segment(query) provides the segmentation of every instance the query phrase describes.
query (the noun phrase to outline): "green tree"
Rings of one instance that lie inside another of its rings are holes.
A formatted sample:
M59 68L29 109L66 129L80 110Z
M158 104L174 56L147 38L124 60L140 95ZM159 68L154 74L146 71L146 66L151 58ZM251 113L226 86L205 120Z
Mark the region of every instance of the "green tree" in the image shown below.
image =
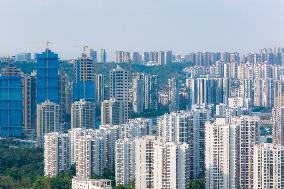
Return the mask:
M71 165L70 170L70 175L72 176L76 176L76 164L75 163Z
M192 189L205 189L205 179L194 179L196 180L191 180L189 184L189 188Z

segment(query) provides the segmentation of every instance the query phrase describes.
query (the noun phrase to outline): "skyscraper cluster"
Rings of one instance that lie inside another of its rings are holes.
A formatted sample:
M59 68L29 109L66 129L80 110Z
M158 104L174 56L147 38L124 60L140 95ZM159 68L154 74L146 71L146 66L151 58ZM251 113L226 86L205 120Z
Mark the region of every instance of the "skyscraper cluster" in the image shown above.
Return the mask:
M34 70L30 74L22 72L11 59L7 59L0 73L0 137L24 137L36 141L37 146L44 149L44 175L50 177L58 176L72 167L76 167L76 175L73 179L74 187L98 185L110 187L110 180L93 180L94 177L103 177L106 173L114 176L116 186L134 184L136 189L188 189L197 181L205 180L204 184L206 189L244 188L248 189L263 188L284 188L283 160L284 128L284 84L283 49L264 49L255 54L223 53L198 52L183 56L174 54L171 50L165 51L133 52L115 51L115 63L98 64L107 62L106 50L102 49L98 52L92 48L89 55L85 52L70 65L64 61L54 52L47 48L44 52L35 55ZM62 68L67 64L72 68L70 73ZM175 75L164 69L179 69ZM124 63L135 64L136 69ZM100 66L108 69L103 72ZM148 68L144 65L156 65ZM181 63L177 67L174 63Z

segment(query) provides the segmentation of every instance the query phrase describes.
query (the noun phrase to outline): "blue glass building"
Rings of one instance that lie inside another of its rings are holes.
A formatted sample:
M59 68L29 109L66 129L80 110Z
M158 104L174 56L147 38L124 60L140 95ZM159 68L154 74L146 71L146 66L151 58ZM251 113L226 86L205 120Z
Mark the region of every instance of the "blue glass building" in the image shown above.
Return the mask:
M91 102L95 102L95 89L96 91L95 84L95 79L94 62L89 58L88 58L86 54L84 54L75 62L74 67L74 75L73 94L73 101L79 101L80 99L84 99Z
M23 121L22 86L22 80L21 71L15 67L8 65L9 67L3 68L2 72L0 76L0 137L19 137L22 133Z
M58 76L59 62L58 55L48 49L45 50L47 51L40 53L42 54L36 54L35 58L36 58L37 81L37 104L41 103L48 99L52 102L59 103L59 87L60 89L59 82L59 74Z

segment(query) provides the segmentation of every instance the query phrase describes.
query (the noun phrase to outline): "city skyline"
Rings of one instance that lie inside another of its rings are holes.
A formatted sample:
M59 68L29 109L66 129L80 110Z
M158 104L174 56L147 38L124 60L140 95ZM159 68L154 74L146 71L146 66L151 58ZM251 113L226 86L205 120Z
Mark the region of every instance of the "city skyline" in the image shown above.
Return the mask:
M284 0L267 1L263 0L145 0L141 1L125 0L114 1L108 0L0 0L0 21L2 28L0 38L0 188L8 188L128 189L284 189L284 37Z
M102 48L107 49L110 55L114 54L115 50L148 51L152 49L163 50L171 49L177 53L184 54L188 52L205 51L237 51L242 53L257 52L259 48L283 46L284 40L281 35L284 31L284 27L280 24L284 17L284 2L280 0L269 2L263 0L241 1L229 2L222 0L211 2L203 0L198 2L181 0L177 1L153 1L134 2L127 0L117 2L99 0L95 2L88 0L83 3L75 0L64 0L59 2L52 0L37 1L33 0L28 0L24 2L0 0L0 15L2 24L6 26L0 38L1 43L0 56L6 56L24 52L37 52L45 47L46 41L52 41L52 49L60 54L62 59L71 58L77 58L83 50L82 46L87 45L91 48L98 50Z

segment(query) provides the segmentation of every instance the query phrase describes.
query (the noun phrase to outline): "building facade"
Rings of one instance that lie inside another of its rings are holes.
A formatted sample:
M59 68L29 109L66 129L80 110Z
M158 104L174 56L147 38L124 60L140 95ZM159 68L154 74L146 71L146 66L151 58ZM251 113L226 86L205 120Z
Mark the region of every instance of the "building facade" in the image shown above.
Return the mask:
M17 68L10 62L7 67L3 68L0 77L0 137L18 137L22 135L23 123L23 97L22 99L23 91L22 89L23 85L23 78L21 75L21 71Z
M42 103L37 105L37 144L39 147L43 147L44 141L44 135L48 133L61 131L59 119L59 115L60 111L59 105L55 103L48 100L46 100L46 101Z

